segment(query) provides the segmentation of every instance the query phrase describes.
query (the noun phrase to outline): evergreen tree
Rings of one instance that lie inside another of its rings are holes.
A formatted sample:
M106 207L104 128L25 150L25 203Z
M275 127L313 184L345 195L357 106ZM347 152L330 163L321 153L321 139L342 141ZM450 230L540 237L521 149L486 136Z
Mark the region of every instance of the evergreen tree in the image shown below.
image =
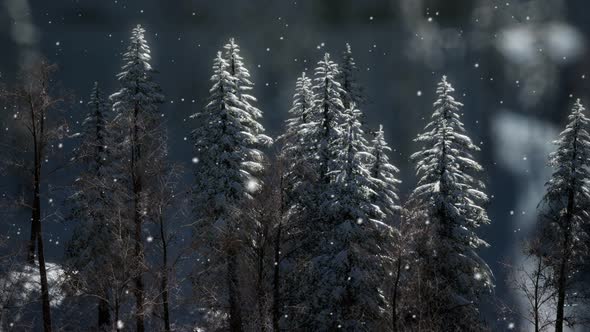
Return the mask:
M588 185L590 178L590 149L589 120L585 115L583 106L578 98L568 118L569 122L555 143L558 149L550 155L549 165L555 168L551 178L546 184L547 190L542 202L545 210L543 214L545 223L543 229L545 236L548 240L543 249L544 259L549 259L549 265L553 269L557 296L556 320L555 321L556 331L563 331L563 324L568 321L575 321L571 316L575 315L575 310L565 313L565 307L573 307L565 303L575 301L571 291L577 279L576 272L580 270L580 264L588 255L588 231L590 224L588 217L590 210L590 189Z
M226 48L225 58L220 51L214 60L212 82L208 104L202 112L196 113L193 117L199 120L199 126L192 132L198 161L195 166L195 212L197 219L195 234L199 253L202 263L197 269L197 277L212 282L200 291L210 294L211 305L222 305L228 307L230 331L239 331L243 329L239 274L240 262L239 257L241 248L247 238L240 223L240 206L252 198L252 194L259 189L260 182L257 176L263 169L264 154L258 148L270 143L271 139L263 134L264 129L258 121L262 113L250 104L256 99L245 93L251 89L248 71L243 65L237 46L232 38Z
M350 44L346 42L346 48L342 56L342 60L341 71L339 81L345 93L342 96L343 104L346 109L350 108L353 103L358 107L362 106L365 101L362 88L357 81L357 77L358 69L354 60Z
M420 304L418 319L430 321L438 329L452 329L471 330L480 322L477 306L481 293L491 288L491 272L488 266L475 252L478 247L487 246L486 242L479 238L475 232L476 228L489 222L484 205L488 197L483 191L483 184L475 176L483 169L473 158L473 153L479 150L467 135L463 124L460 119L459 110L463 105L451 96L454 90L444 75L437 89L438 99L435 103L431 121L425 128L425 132L419 135L416 141L422 144L422 149L410 156L416 163L416 171L418 178L418 185L410 195L410 202L423 218L414 221L416 227L420 228L424 235L416 250L419 254L420 263L421 291L426 292L424 296L426 303Z
M107 330L111 325L109 306L110 284L102 282L108 280L105 276L106 265L111 263L113 254L109 246L113 241L108 224L112 188L108 187L113 182L108 180L108 140L110 136L106 124L106 117L109 107L105 100L97 81L93 88L88 105L90 110L82 124L82 139L80 147L77 149L75 159L83 168L82 174L77 178L74 184L75 191L71 198L74 204L73 216L79 223L75 229L72 239L68 245L66 255L66 264L75 272L76 288L94 296L98 299L98 330Z
M342 134L337 145L342 147L337 153L337 158L331 173L334 179L326 189L321 209L322 213L321 223L316 226L322 235L319 243L317 256L312 258L313 272L313 291L308 294L308 305L311 313L308 328L315 331L328 331L340 328L347 331L370 330L377 330L382 327L386 304L381 285L385 274L383 262L384 251L382 234L388 227L382 223L383 214L378 207L370 202L373 194L370 172L367 166L367 161L370 157L370 149L362 131L360 120L361 114L353 105L343 115Z
M378 131L375 132L374 137L371 143L371 158L369 164L372 188L375 193L372 197L375 205L379 207L384 214L384 220L391 224L393 217L399 214L401 208L399 204L399 200L397 186L402 182L395 177L400 170L390 163L388 154L391 150L385 139L382 125L380 125Z
M306 142L307 125L312 121L312 114L315 97L312 88L312 81L304 71L298 79L297 77L295 91L293 98L292 107L289 111L290 118L286 120L286 132L282 137L284 144L282 151L283 153L294 157L301 158L305 157L306 153L304 151L309 148L309 142Z
M147 216L147 209L145 199L147 185L145 175L148 171L159 140L158 117L156 113L159 105L164 99L159 87L153 80L152 75L154 71L150 63L151 58L149 47L145 38L145 31L139 24L132 32L129 46L123 56L123 62L122 71L116 76L121 86L119 91L110 96L114 109L117 113L115 120L116 131L121 135L116 138L115 152L122 154L116 158L119 162L118 171L129 192L131 216L128 217L133 225L132 236L135 243L134 250L136 270L134 292L136 300L136 328L138 332L145 331L145 295L143 275L145 268L143 245L142 225Z
M288 161L285 178L286 182L285 187L288 198L286 204L299 209L303 207L300 200L306 197L305 193L309 192L310 188L310 179L313 175L313 171L312 167L314 160L312 160L315 144L309 136L313 119L314 102L315 98L312 88L312 80L303 72L301 76L297 78L292 107L289 111L291 117L286 120L286 129L285 134L280 137L283 144L281 151L281 157ZM294 204L296 200L299 204Z
M95 82L88 103L89 111L82 123L82 138L80 147L76 151L75 159L83 163L85 167L85 171L94 171L97 176L102 176L106 175L106 167L108 159L108 149L110 144L109 140L111 136L107 127L107 117L110 110L110 106L106 101L98 82Z
M319 182L322 184L329 184L333 178L330 174L330 170L339 150L337 146L340 140L344 106L342 100L342 95L345 93L337 79L340 73L337 64L330 60L330 56L327 52L321 61L318 62L318 66L315 70L313 91L315 96L312 122L307 126L310 128L303 133L316 145L313 156L316 161L316 170Z
M382 220L387 225L381 235L383 240L381 244L385 251L383 262L387 272L386 275L391 277L386 277L382 280L384 289L388 290L388 304L390 307L392 325L394 332L397 328L398 314L398 308L400 300L400 282L402 271L403 249L406 244L402 243L401 228L401 208L397 191L397 186L401 181L396 178L396 174L400 171L390 163L388 154L391 150L386 141L384 135L383 127L380 125L378 130L374 134L371 144L370 152L371 154L368 166L370 173L371 188L373 191L370 201L382 212L383 216Z

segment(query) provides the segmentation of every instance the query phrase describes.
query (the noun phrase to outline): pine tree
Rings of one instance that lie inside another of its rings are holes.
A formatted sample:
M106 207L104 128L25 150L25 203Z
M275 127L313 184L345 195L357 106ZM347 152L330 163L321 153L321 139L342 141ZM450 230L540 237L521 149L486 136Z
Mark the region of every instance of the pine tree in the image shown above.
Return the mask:
M475 176L483 169L473 158L473 153L479 150L467 135L463 124L460 120L459 110L463 105L451 96L454 90L444 75L437 89L438 99L435 103L431 121L425 128L425 132L419 135L416 141L422 144L422 149L410 156L416 163L416 171L418 178L418 185L411 194L410 201L416 210L421 212L424 219L414 220L415 226L421 229L425 239L416 249L420 255L422 291L428 292L425 296L427 303L420 304L418 319L427 320L439 329L472 329L479 321L477 305L481 294L491 288L491 272L486 263L476 254L476 248L488 245L475 234L476 227L489 223L486 211L482 204L486 204L487 196L483 191L483 184Z
M276 194L273 198L278 201L278 219L273 228L274 239L273 256L274 262L272 292L273 292L272 317L273 329L277 330L281 327L292 322L286 318L281 325L281 318L286 317L282 313L300 302L297 298L298 290L291 286L298 284L297 265L298 249L298 243L306 240L300 237L305 237L307 224L302 221L307 219L307 215L312 213L309 207L314 199L312 194L316 175L314 154L316 146L310 135L314 118L314 107L315 97L311 80L304 71L296 80L292 106L289 110L290 118L286 120L286 131L278 139L281 145L281 149L276 159L271 163L269 172L275 172L276 176L265 182L268 185L276 184Z
M330 56L327 52L315 70L312 89L308 92L309 83L305 83L306 89L304 93L309 97L313 96L313 102L304 123L294 117L286 135L292 135L298 139L287 143L287 152L291 153L290 148L299 154L292 157L286 156L287 172L286 176L287 184L285 188L287 219L292 226L293 242L289 264L297 273L287 273L288 302L285 306L290 309L286 316L295 318L283 320L287 329L300 329L303 322L307 323L316 314L306 302L312 301L308 294L314 294L314 281L316 277L312 260L322 254L321 243L323 239L322 230L317 226L327 223L321 209L326 199L331 198L326 193L330 184L335 180L335 173L330 173L336 164L339 150L338 145L342 143L340 137L342 133L343 107L341 96L343 92L337 79L339 75L338 66L330 60ZM305 310L291 310L294 308L308 308ZM288 145L299 143L292 148Z
M258 121L262 113L249 103L256 100L245 92L253 88L248 80L249 74L242 61L237 44L232 39L225 47L226 51L225 56L220 52L216 56L213 67L212 86L208 103L204 110L194 115L199 121L199 126L192 132L198 161L195 166L195 212L197 219L195 234L199 253L202 264L197 269L197 277L212 281L203 292L211 294L211 299L216 302L226 298L227 303L221 303L229 308L229 330L240 332L243 328L242 306L240 294L239 265L240 249L247 238L240 223L240 206L252 198L252 194L258 190L260 182L257 176L263 169L264 154L258 148L270 143L271 139L263 134L264 129ZM216 306L220 303L210 303Z
M382 212L383 216L382 220L387 226L382 234L382 246L386 253L384 256L384 265L387 271L386 275L391 277L384 278L384 284L383 288L389 291L388 304L390 306L392 329L395 331L397 327L400 298L400 282L402 275L403 246L401 234L401 214L402 210L399 201L397 186L402 182L395 177L399 171L395 166L390 163L388 153L392 151L386 142L382 125L380 125L378 130L374 133L370 150L371 155L369 161L368 166L370 173L371 188L373 191L370 201Z
M110 106L106 101L98 82L95 82L88 103L89 111L82 123L82 139L80 147L76 151L75 159L83 163L86 167L85 171L92 171L97 172L96 176L106 175L105 171L108 159L108 149L110 144L109 140L111 136L108 131L107 124L107 118L110 110Z
M82 124L81 143L75 154L75 161L82 167L82 173L76 180L74 184L74 192L70 199L74 205L73 216L78 223L76 227L72 238L68 244L66 254L66 264L72 272L71 280L77 290L94 297L98 300L98 331L106 331L111 329L110 302L112 282L110 271L117 260L117 253L113 250L116 239L113 234L115 225L112 211L116 210L113 205L119 201L114 196L118 191L115 183L109 175L109 169L110 157L108 152L111 136L107 122L109 108L97 81L92 91L88 105L90 110Z
M291 206L298 200L297 208L302 208L300 199L306 198L305 192L309 192L309 179L313 171L311 165L314 163L312 159L315 148L315 144L309 136L314 115L313 114L315 98L312 85L312 80L303 72L301 76L297 78L294 96L293 97L292 108L289 110L290 118L286 120L286 133L279 138L283 143L281 151L281 158L288 160L289 164L286 171L285 180L285 186L288 196L286 204Z
M588 231L590 224L588 217L590 210L590 189L587 184L590 179L590 149L589 120L585 115L583 106L578 98L568 118L569 122L555 143L558 149L550 155L549 165L555 169L551 178L546 184L547 190L542 201L544 209L544 233L549 240L545 247L544 251L554 272L555 284L557 296L556 320L555 321L556 331L563 331L563 325L568 319L565 312L566 300L573 301L568 292L572 287L576 279L575 274L579 270L580 264L588 255Z
M379 207L384 214L384 219L388 224L392 223L394 216L399 215L400 209L398 192L397 187L401 181L396 178L399 169L390 163L388 153L390 153L391 149L385 140L384 133L382 125L380 125L378 130L374 133L374 137L371 143L371 149L370 172L372 184L372 188L375 193L372 197L375 205Z
M326 189L321 209L322 213L321 223L316 226L322 235L318 248L318 255L312 258L314 289L309 294L310 321L306 327L312 330L325 331L339 329L354 331L361 330L377 330L382 327L386 304L381 283L385 276L383 239L382 234L389 227L382 222L383 214L378 207L371 202L371 198L375 193L372 189L372 183L367 161L370 157L370 149L362 131L360 120L361 114L353 105L343 115L342 134L337 145L343 148L339 150L331 173L334 179Z
M312 122L309 125L309 129L306 134L311 142L316 144L314 155L316 160L318 179L321 184L329 184L332 179L329 173L331 165L336 158L338 150L337 145L340 140L344 106L342 100L342 95L345 93L337 79L340 73L337 65L330 60L330 55L326 53L323 60L318 62L318 66L315 70L314 77L315 75L313 89L315 96Z
M350 44L346 42L346 48L342 56L342 61L341 72L339 77L339 81L345 93L342 96L343 104L346 109L350 108L353 103L358 107L361 107L365 101L363 91L357 80L358 69L354 60Z
M156 113L158 106L164 99L159 87L152 79L153 70L150 63L151 58L149 47L145 38L145 31L139 24L132 32L129 46L123 56L123 62L122 71L116 76L121 86L119 91L110 96L114 110L118 113L115 119L115 124L122 135L116 141L118 153L122 154L118 159L121 163L119 170L130 191L132 216L130 216L133 226L132 237L135 243L134 252L137 270L135 280L134 294L136 299L136 328L138 332L144 331L145 300L143 274L144 269L142 225L146 216L146 202L144 202L146 182L144 175L150 167L151 154L155 149L154 145L159 141L157 137L158 117Z
M304 71L298 79L297 77L295 91L293 98L292 107L289 111L290 118L286 120L286 133L280 138L285 142L282 151L285 154L295 157L305 157L305 148L310 143L305 141L305 134L307 130L307 126L312 120L312 113L315 99L312 87L312 81Z

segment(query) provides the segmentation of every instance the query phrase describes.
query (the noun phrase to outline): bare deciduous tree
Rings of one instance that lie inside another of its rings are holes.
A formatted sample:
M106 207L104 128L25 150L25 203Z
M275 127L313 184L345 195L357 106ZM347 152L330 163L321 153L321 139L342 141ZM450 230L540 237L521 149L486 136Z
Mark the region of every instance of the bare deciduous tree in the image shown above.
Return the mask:
M44 331L51 331L51 314L45 257L42 234L42 206L41 202L42 188L45 178L52 171L45 171L44 165L48 163L48 159L53 147L51 143L64 137L67 131L67 125L51 114L59 111L59 107L66 99L65 94L57 92L52 77L58 67L44 59L38 59L32 63L21 72L18 82L11 88L3 89L2 94L8 105L14 111L15 127L16 133L9 142L3 142L4 146L11 158L8 162L10 166L23 168L31 178L29 199L23 199L22 205L29 208L32 214L30 238L27 250L27 262L33 264L36 256L38 261L38 265L41 282L41 291Z

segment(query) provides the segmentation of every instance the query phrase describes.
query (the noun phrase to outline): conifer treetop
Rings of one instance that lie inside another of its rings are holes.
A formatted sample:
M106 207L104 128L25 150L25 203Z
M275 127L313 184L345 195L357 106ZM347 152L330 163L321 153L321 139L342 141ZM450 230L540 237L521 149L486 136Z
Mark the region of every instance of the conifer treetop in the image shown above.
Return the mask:
M444 75L436 88L438 97L434 104L434 111L425 131L414 140L422 145L421 150L415 153L410 158L416 162L416 172L419 180L417 186L410 196L410 202L415 203L418 209L424 212L427 219L426 224L431 224L438 243L437 251L446 253L447 259L454 265L446 269L447 273L457 274L452 277L448 276L453 283L453 295L456 300L468 302L476 300L481 291L490 289L492 284L492 272L475 251L478 247L489 245L474 232L478 227L490 222L485 208L488 198L484 191L484 185L477 177L483 168L474 159L473 153L480 149L471 142L460 119L459 111L463 104L455 100L451 93L455 91Z

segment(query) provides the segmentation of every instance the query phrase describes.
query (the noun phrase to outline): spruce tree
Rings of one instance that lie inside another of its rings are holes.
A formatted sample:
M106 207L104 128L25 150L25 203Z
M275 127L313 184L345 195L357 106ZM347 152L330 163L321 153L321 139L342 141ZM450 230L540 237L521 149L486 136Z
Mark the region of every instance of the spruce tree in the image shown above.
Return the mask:
M344 106L346 109L350 108L353 103L358 107L362 107L365 100L363 91L357 80L358 69L352 53L351 47L349 43L346 43L346 48L342 55L342 59L341 72L339 77L339 81L345 93L342 96ZM360 122L364 122L362 118Z
M387 276L383 280L383 288L388 291L387 296L393 330L396 330L398 318L398 308L400 300L400 283L402 271L402 255L404 243L402 243L401 224L401 207L397 187L401 181L396 176L399 171L395 166L390 163L388 153L391 153L391 149L386 142L382 125L380 125L378 130L374 133L370 149L370 157L368 166L370 173L371 189L373 190L370 201L380 210L383 215L382 220L386 226L382 234L382 246L385 252L383 262L387 272Z
M287 205L302 209L301 200L306 197L305 193L310 191L310 178L313 171L312 167L314 160L312 159L315 148L315 144L309 134L313 124L314 114L313 115L315 97L312 88L312 80L303 72L301 76L297 78L294 96L293 97L292 108L289 110L290 118L286 120L286 127L285 134L279 138L283 144L281 148L281 158L287 161L285 180L285 186L287 194Z
M575 315L575 311L565 312L565 307L572 307L565 303L575 301L571 290L577 280L576 272L580 270L580 265L588 255L588 231L590 224L588 217L590 210L590 189L588 185L590 178L590 149L589 120L584 113L584 108L579 99L575 103L568 118L569 122L555 143L558 149L550 155L549 165L555 169L546 186L546 191L542 202L544 222L543 231L547 243L543 245L542 258L548 260L549 264L553 270L557 297L556 317L555 321L556 331L563 331L563 326L566 321L576 321L570 316Z
M113 234L118 231L114 211L119 210L114 206L121 200L116 197L118 192L117 183L113 181L111 174L109 150L112 136L108 124L108 116L110 108L97 81L91 93L88 105L89 111L82 124L81 143L75 152L74 160L82 169L81 173L76 179L73 186L74 192L69 200L73 203L72 216L77 224L72 237L67 246L66 253L66 265L71 273L70 280L76 290L93 297L98 301L98 331L105 331L110 330L112 326L110 311L112 286L114 282L112 273L114 269L118 269L121 265L118 253L114 250L117 239Z
M337 64L330 60L330 55L325 53L324 58L318 62L318 66L315 70L313 91L315 96L312 122L308 125L309 129L305 133L311 142L316 145L313 156L315 160L317 176L320 183L325 185L330 183L333 177L330 174L330 170L339 150L337 146L340 142L341 128L343 117L344 106L342 100L342 96L345 92L342 90L341 85L337 80L340 73Z
M256 100L246 92L253 87L248 79L249 74L242 61L237 45L232 38L227 46L225 55L219 52L214 60L212 82L208 104L203 111L196 113L193 117L199 121L193 133L197 162L195 166L194 209L197 220L195 231L200 263L197 269L197 277L210 281L201 291L209 294L212 307L222 305L228 308L228 326L231 331L240 331L244 328L242 310L239 270L241 249L248 238L241 223L240 208L246 201L250 200L260 185L258 176L263 169L264 154L258 149L270 143L271 139L263 134L264 129L258 121L263 113L250 104Z
M488 199L483 190L485 185L476 177L483 169L474 159L473 154L479 150L467 135L458 112L463 105L452 97L453 88L444 75L437 89L438 100L434 104L434 110L430 122L415 140L422 145L421 150L410 157L416 162L416 172L418 179L418 185L411 194L410 203L422 217L413 221L416 227L422 232L423 236L416 249L419 255L422 283L421 290L427 302L420 305L418 319L427 320L439 329L471 329L480 322L477 305L482 293L488 291L491 286L491 272L488 266L476 253L476 249L488 245L474 233L478 226L490 223L484 205Z
M383 126L379 124L379 129L375 132L371 143L371 147L370 151L371 155L369 166L373 192L373 204L379 207L384 214L384 219L388 224L392 223L394 216L399 215L400 209L398 191L397 187L401 181L397 179L396 175L400 170L390 163L388 153L392 152L385 139Z
M117 159L120 163L118 170L121 174L121 180L126 183L129 191L131 216L129 216L132 226L132 238L135 243L134 249L136 272L133 291L136 299L136 328L138 332L145 331L145 295L143 275L145 268L143 245L142 225L147 217L147 209L145 200L146 181L145 174L151 166L152 155L159 140L158 119L157 111L159 106L164 100L159 87L153 80L152 75L154 71L150 63L151 58L149 47L145 38L145 30L139 25L133 29L128 49L123 55L123 63L122 70L117 76L121 89L109 97L117 114L114 121L117 131L120 135L116 140L116 152L121 154Z
M378 330L383 322L386 305L381 282L385 276L383 261L384 251L382 234L388 227L382 222L383 214L378 207L371 202L371 198L375 193L372 189L372 183L367 161L370 157L370 149L362 131L360 120L361 114L353 105L343 113L343 123L340 129L342 133L337 144L341 149L337 151L331 174L334 180L325 188L321 208L321 222L316 227L321 234L317 255L312 258L313 272L313 291L308 294L307 306L310 310L310 319L306 328L318 331L328 331L338 329L354 331L361 330Z

